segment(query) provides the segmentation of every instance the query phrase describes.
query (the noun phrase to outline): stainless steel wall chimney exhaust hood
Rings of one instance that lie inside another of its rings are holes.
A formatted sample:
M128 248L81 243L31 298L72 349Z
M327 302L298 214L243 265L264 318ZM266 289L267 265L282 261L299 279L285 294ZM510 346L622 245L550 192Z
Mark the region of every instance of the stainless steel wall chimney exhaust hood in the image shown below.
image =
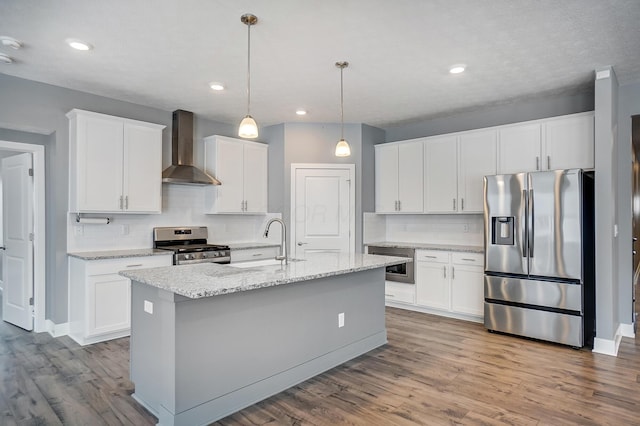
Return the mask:
M188 111L180 110L173 111L172 132L172 164L162 172L162 179L163 183L181 184L188 185L221 185L221 182L193 165L193 113Z

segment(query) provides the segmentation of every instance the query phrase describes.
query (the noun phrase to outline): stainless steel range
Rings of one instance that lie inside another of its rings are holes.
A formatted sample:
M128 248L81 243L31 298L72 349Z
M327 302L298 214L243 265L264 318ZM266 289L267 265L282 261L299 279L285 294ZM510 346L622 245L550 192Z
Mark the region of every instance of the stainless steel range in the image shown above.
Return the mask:
M157 227L153 229L154 241L154 248L173 251L173 265L179 265L201 263L217 263L226 264L230 263L230 246L210 244L207 243L208 233L207 227Z

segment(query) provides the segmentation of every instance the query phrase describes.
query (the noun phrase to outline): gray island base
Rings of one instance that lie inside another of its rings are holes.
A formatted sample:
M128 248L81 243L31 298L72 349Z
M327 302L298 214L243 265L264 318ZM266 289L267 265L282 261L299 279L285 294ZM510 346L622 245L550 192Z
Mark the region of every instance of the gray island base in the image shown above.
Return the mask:
M384 309L384 266L407 260L396 257L346 254L337 256L310 255L307 260L291 263L285 267L264 267L240 269L224 265L187 265L126 272L122 274L132 279L131 377L135 385L134 398L157 416L159 425L206 425L385 344L387 340ZM209 276L210 286L193 291ZM183 282L168 283L181 277ZM339 316L343 317L344 326L340 326ZM178 292L200 296L187 297Z

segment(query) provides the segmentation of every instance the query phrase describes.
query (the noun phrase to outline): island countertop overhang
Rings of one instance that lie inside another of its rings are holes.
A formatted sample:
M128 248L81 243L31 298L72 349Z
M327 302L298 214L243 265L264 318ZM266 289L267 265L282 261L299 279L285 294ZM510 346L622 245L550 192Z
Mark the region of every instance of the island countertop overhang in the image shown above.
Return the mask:
M379 268L405 263L414 259L409 258L351 253L314 253L308 255L303 259L292 261L282 267L273 265L248 268L237 268L233 266L211 263L180 265L125 271L121 271L120 276L192 299L216 296L282 285Z

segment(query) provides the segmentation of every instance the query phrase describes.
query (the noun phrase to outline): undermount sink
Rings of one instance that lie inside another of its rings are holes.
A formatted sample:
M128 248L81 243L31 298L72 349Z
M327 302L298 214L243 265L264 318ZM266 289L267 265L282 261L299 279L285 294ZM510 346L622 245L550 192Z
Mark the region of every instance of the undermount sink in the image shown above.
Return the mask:
M250 261L244 262L234 263L227 265L236 268L248 268L268 266L287 266L279 260L271 259L264 259L262 260ZM288 259L288 262L297 262L305 259Z

